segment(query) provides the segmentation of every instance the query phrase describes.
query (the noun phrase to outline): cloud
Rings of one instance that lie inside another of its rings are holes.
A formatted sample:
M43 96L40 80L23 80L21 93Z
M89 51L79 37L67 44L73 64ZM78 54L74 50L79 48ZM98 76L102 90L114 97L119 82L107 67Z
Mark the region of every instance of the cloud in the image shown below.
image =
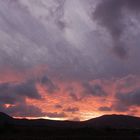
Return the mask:
M76 93L72 92L69 93L69 94L71 98L75 101L78 101L82 98L77 97Z
M94 19L98 20L100 24L108 30L112 37L114 45L113 50L118 56L123 58L124 56L125 58L126 53L127 53L123 45L122 46L120 40L122 33L123 35L124 26L122 22L121 23L122 17L122 12L121 14L122 10L121 12L122 2L119 0L120 1L110 0L106 0L108 1L103 1L97 5L96 9L94 13Z
M63 110L63 111L67 112L74 113L79 111L79 108L75 107L69 107Z
M136 106L140 106L140 89L136 89L138 90L134 89L136 90L126 93L118 93L116 94L116 98L123 104L127 106L134 106L132 105Z
M101 85L96 84L96 85L91 84L87 82L85 82L84 84L83 82L84 93L87 94L94 96L100 97L107 96L107 94L101 86Z
M131 114L136 108L136 111L138 107L139 109L140 103L140 98L139 100L140 94L140 90L139 88L135 88L130 91L130 88L127 92L127 90L125 91L124 89L124 92L120 92L122 91L116 93L114 98L115 98L116 101L113 103L112 104L111 108L113 108L111 109L116 111L123 112L130 112L131 110Z
M25 97L27 97L31 99L41 99L41 97L36 88L35 83L34 81L25 81L27 82L19 83L4 83L0 84L0 97L1 101L0 102L9 103L13 104L14 103L19 102L25 99Z
M0 70L8 66L12 69L16 69L17 73L22 72L23 73L29 69L42 65L47 67L46 74L51 77L65 81L70 80L78 80L82 81L87 80L91 80L99 77L114 76L118 76L129 73L134 73L138 72L140 68L139 68L137 63L134 62L139 58L139 54L134 54L140 51L136 46L134 53L131 57L131 62L125 62L125 64L121 61L115 59L113 55L108 55L108 50L111 43L110 38L105 31L105 33L96 25L95 20L91 19L90 13L94 13L95 16L98 21L102 22L105 27L113 34L114 38L118 38L114 43L113 52L117 53L122 58L126 56L126 52L129 45L126 48L126 44L119 38L122 34L122 28L124 28L120 17L119 6L122 2L119 0L114 3L114 0L107 0L102 2L100 1L98 6L95 2L89 0L85 1L74 0L70 1L64 1L62 0L58 1L42 0L38 3L27 0L20 0L11 2L5 1L1 1L0 4L1 8L0 23L1 26L0 31L0 35L1 37L0 42L2 47L0 49ZM62 31L57 23L61 22L66 25ZM132 38L129 30L127 34L130 38ZM131 6L129 3L135 3L137 2L128 1L128 4ZM138 69L136 70L132 69L132 65ZM96 7L95 11L91 8L92 6ZM136 42L138 45L139 38ZM109 16L109 20L105 18ZM54 8L54 11L50 10ZM130 50L131 54L133 52ZM49 2L50 8L48 5ZM115 18L114 20L111 18Z
M130 9L131 10L135 11L139 11L140 9L140 1L138 0L124 0L124 5Z
M110 108L121 110L127 110L132 107L135 101L135 106L138 106L138 102L135 98L136 95L129 94L133 97L130 99L127 94L130 90L135 91L139 86L139 84L135 85L133 80L128 81L128 83L121 84L121 79L130 75L135 75L137 78L140 73L139 56L140 49L139 44L140 44L139 35L140 37L139 14L140 4L139 0L55 0L41 0L37 2L30 0L8 0L0 1L0 67L0 103L3 108L5 104L17 105L21 102L20 106L26 103L26 98L38 106L43 106L43 110L49 106L53 107L53 113L57 107L59 111L69 106L63 106L63 104L72 103L78 104L78 107L81 111L80 104L87 98L97 103L97 110L99 108L98 103L95 98L102 99L107 98L105 102L110 101L113 105L113 102L117 97L118 104ZM125 91L126 95L117 95L112 102L112 97L108 96L116 92L121 94ZM107 80L110 85L115 85L110 87L104 82L99 83L102 79ZM63 97L62 105L54 107L55 104L60 103ZM116 80L120 83L120 87L117 85L115 90ZM112 55L112 52L118 56L118 57ZM100 107L106 107L105 103ZM95 81L94 85L93 83L87 81ZM108 110L105 108L100 108L102 110ZM58 112L52 115L57 116ZM65 90L67 87L71 87L69 89ZM88 103L84 106L88 107ZM44 101L41 100L43 97Z
M26 81L19 83L13 82L5 83L1 83L0 86L0 109L1 111L6 113L12 116L19 117L41 117L45 115L38 107L32 105L28 105L26 102L26 99L30 99L41 100L41 96L36 88L35 81L31 80L27 81Z
M75 91L77 90L73 87L67 87L65 91L66 92L67 92L72 99L72 100L77 101L81 100L80 99L77 95L76 93L79 91Z
M104 106L97 109L100 111L112 111L111 107Z
M114 110L118 112L128 112L130 108L130 106L128 106L123 103L119 101L115 103L111 106L112 110Z
M63 105L56 104L54 107L58 109L64 108L61 106Z
M58 90L59 90L59 89L56 84L55 84L46 76L44 76L40 78L40 82L44 88L45 88L48 93L53 93Z
M108 0L104 1L101 1L97 6L93 14L94 19L95 19L104 27L108 30L112 37L113 41L113 46L114 44L113 51L113 52L119 56L121 58L125 58L128 54L128 50L126 45L125 44L125 40L122 41L122 37L126 28L126 22L122 19L124 19L124 12L125 8L132 12L140 10L140 4L139 0ZM127 16L126 14L125 16Z
M2 111L9 114L9 115L17 117L40 117L45 115L38 107L31 105L29 105L27 104L25 99L30 98L28 99L32 99L41 100L41 96L38 91L36 87L35 81L33 80L28 80L30 81L26 81L19 83L21 82L16 83L18 82L1 83L0 86L0 103L2 107L0 109ZM9 106L6 106L7 105Z
M17 105L3 109L4 112L10 114L11 116L18 117L43 117L47 114L43 112L42 113L41 109L40 109L37 107L32 105L28 105L23 103L18 105Z
M22 96L27 96L28 98L41 99L40 93L39 95L37 88L36 90L36 86L34 81L27 81L26 83L22 83L18 85L15 86L13 90L15 90L13 92Z
M46 115L47 116L50 118L64 118L68 116L66 114L62 112L61 113L53 112L55 113L47 112Z

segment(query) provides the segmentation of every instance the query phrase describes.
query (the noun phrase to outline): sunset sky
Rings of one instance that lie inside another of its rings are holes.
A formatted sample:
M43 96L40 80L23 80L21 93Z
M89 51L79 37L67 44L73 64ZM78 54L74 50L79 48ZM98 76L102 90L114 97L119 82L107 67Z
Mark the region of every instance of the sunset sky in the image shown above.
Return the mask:
M69 120L82 121L106 114L122 114L140 116L140 0L0 0L0 111L8 114L14 117L41 118L61 120Z

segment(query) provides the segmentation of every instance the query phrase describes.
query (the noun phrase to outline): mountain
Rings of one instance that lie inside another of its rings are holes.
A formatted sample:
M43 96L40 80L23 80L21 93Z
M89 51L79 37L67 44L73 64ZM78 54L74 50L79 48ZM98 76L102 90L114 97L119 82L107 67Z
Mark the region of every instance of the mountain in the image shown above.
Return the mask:
M106 115L99 117L89 120L85 122L84 122L87 126L91 127L95 126L93 127L100 128L121 128L119 129L124 128L140 128L140 118L138 117L131 116L121 115Z
M2 125L6 124L4 123L16 126L24 126L41 127L45 127L43 126L50 128L88 128L109 128L122 129L127 128L134 129L139 128L140 130L140 118L138 117L129 116L121 115L106 115L81 122L63 121L56 121L41 119L32 120L24 119L15 119L3 113L0 113L0 124L4 124Z
M58 121L43 119L35 119L31 120L25 119L19 119L13 118L10 116L4 113L0 112L0 125L6 125L4 124L8 125L6 124L17 126L26 126L24 127L29 126L40 127L42 126L43 128L44 126L47 127L64 128L69 128L73 127L76 128L80 126L81 122L64 121Z
M2 112L0 112L0 120L4 119L8 120L6 119L11 119L13 118L8 115Z
M6 114L2 112L0 112L0 125L4 125L5 123L9 123L13 121L14 119Z

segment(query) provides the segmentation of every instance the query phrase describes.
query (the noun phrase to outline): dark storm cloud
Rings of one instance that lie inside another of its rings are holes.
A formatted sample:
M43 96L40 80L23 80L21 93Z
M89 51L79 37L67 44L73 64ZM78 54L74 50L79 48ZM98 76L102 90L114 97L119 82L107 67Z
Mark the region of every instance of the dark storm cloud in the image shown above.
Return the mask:
M34 117L42 116L44 115L39 108L35 107L36 106L27 105L25 99L26 97L32 99L40 100L41 98L41 97L38 92L35 86L35 82L31 80L32 81L27 81L23 83L4 83L0 84L0 103L1 107L0 110L3 112L7 113L12 116L14 116L27 117L25 116ZM11 107L7 107L4 105L9 104L10 106Z
M139 25L139 14L140 4L139 0L41 0L37 2L30 0L1 0L0 3L0 74L4 75L5 81L8 79L7 72L16 71L17 75L26 73L26 77L23 79L38 79L22 83L7 83L4 85L0 84L0 102L2 106L6 103L12 104L25 103L25 98L38 99L42 99L35 87L36 82L42 85L47 93L52 93L59 92L59 88L57 86L57 82L68 83L72 88L63 93L68 94L73 101L78 101L80 102L83 97L91 96L100 97L107 97L107 94L104 90L104 86L98 85L93 85L87 82L81 87L81 91L84 87L84 93L73 87L71 83L81 83L84 81L91 81L97 79L99 80L103 78L109 79L110 78L121 78L130 74L135 75L140 74L140 68L139 63L140 56L139 54L140 50L139 46L140 42L139 38L140 34ZM113 42L113 49L110 50L123 59L118 59L111 54L109 50L112 46ZM45 67L45 71L40 71L40 66ZM107 29L105 30L97 25L98 23ZM57 113L53 114L47 114L51 116L57 116ZM35 73L37 69L41 76ZM119 103L118 110L123 103ZM122 61L125 57L127 61ZM127 108L123 106L122 110ZM118 100L122 100L120 96Z
M51 118L63 118L68 116L66 114L62 112L58 113L57 112L51 113L52 112L47 112L46 115L47 116Z
M121 9L122 4L120 0L119 1L113 0L106 0L108 1L104 1L99 4L96 8L95 12L94 13L94 18L97 19L102 26L106 27L112 36L114 45L114 48L113 49L116 54L121 57L124 57L126 54L126 50L125 52L124 46L122 46L120 42L120 38L122 34L124 28L122 22L121 23L122 18Z
M71 92L69 94L71 98L75 101L79 101L81 99L79 98L78 97L76 94L77 93Z
M100 97L105 96L107 96L107 94L104 90L101 85L96 84L96 85L91 84L88 82L86 82L82 84L84 89L84 93L94 96Z
M129 106L128 106L123 103L119 101L117 102L111 106L112 110L114 110L120 112L125 112L129 111L130 107L129 109Z
M1 102L0 103L0 111L3 112L5 111L5 104Z
M138 0L104 0L106 1L102 1L97 5L96 9L93 14L94 15L94 19L97 19L101 25L107 29L110 33L112 37L114 46L113 49L114 53L115 53L121 58L123 58L127 56L128 51L125 45L125 41L123 41L122 43L121 38L125 29L126 24L123 19L124 18L123 11L126 8L134 12L135 11L140 11L140 1ZM125 16L127 16L126 14Z
M0 68L3 66L10 66L14 68L14 69L18 69L23 70L24 68L28 68L33 66L36 64L40 63L40 55L44 56L43 52L39 50L38 46L40 46L44 49L44 53L47 50L43 47L45 43L47 45L46 40L50 37L46 34L45 30L47 30L32 16L30 14L24 7L19 4L19 1L11 1L13 2L5 1L1 1L0 4L0 24L1 26L0 31L3 32L3 41L1 41L1 46L6 46L0 48Z
M122 112L127 111L129 111L133 105L133 107L139 107L140 105L140 89L135 89L130 92L120 93L122 92L116 93L115 98L116 100L117 101L113 103L111 107L113 110Z
M80 99L80 97L79 99L76 93L77 92L75 88L71 87L67 87L65 92L67 92L72 99L72 100L77 101L81 100Z
M35 82L33 81L27 81L23 83L4 83L0 84L0 97L1 101L0 102L11 103L12 103L22 100L22 98L29 97L27 98L36 99L41 99L41 97L38 92L35 86Z
M13 94L8 95L10 94L6 95L0 95L0 102L3 103L11 104L15 104L17 101L17 99L19 103L21 101L24 100L20 97Z
M128 7L129 9L135 11L139 11L140 9L140 1L138 0L121 0L124 1L124 6Z
M58 90L59 90L59 89L56 84L55 84L46 76L44 76L40 78L40 82L45 88L48 93L53 93Z
M27 81L23 83L4 83L0 84L0 111L4 112L12 116L23 117L40 117L45 115L39 108L32 105L28 105L25 100L26 97L32 99L40 100L41 98L41 97L38 92L35 86L35 85L34 81ZM11 105L7 107L6 104Z
M18 94L22 96L27 96L28 98L37 99L41 99L40 93L39 95L37 88L36 90L36 86L34 81L33 81L28 81L25 83L21 83L23 84L18 85L13 89L14 91L13 92Z
M75 107L70 107L65 109L62 111L74 113L79 111L79 108Z
M112 111L111 107L108 107L104 106L97 109L100 111Z
M1 84L0 87L0 103L4 103L13 104L17 102L18 101L16 100L21 101L23 100L21 96L17 95L8 89L9 85L10 84Z
M132 105L136 106L140 106L140 89L139 89L126 93L118 93L116 94L116 98L123 104L127 106L134 106Z
M46 115L45 113L41 111L42 110L37 107L32 105L28 105L25 103L23 103L12 107L6 108L3 109L3 113L4 112L11 115L11 116L20 117L42 117Z
M61 109L63 108L62 105L58 104L57 103L54 107L54 108Z
M108 76L120 76L137 71L137 73L140 69L135 62L139 58L139 54L132 56L134 57L130 63L125 62L125 64L121 61L115 59L113 55L108 55L108 47L112 43L107 40L110 40L110 36L102 35L102 30L96 26L95 19L93 23L93 19L88 14L94 11L89 7L93 4L96 9L94 13L94 17L105 27L109 30L113 37L114 43L113 51L119 55L122 58L126 57L127 51L126 43L120 39L122 35L125 28L120 16L122 17L121 10L119 11L124 4L129 9L135 9L131 6L135 7L138 3L129 0L128 3L123 0L125 4L119 0L118 1L112 0L108 0L101 2L99 0L99 5L96 6L96 3L91 0L84 1L84 0L78 1L80 0L64 1L63 0L57 1L54 0L50 1L46 0L36 3L32 1L28 0L20 0L18 1L0 1L0 12L1 10L0 19L0 41L1 45L0 50L0 69L10 66L11 68L15 69L19 72L25 72L23 71L37 66L44 65L48 68L46 73L51 77L56 78L62 80L91 80L95 78ZM134 50L137 54L139 51L138 46L137 48L138 50ZM133 68L134 66L138 68L135 71ZM49 5L53 7L48 7L48 3L50 3ZM128 33L129 37L132 35ZM139 44L138 39L136 42ZM54 8L54 11L50 10ZM52 89L50 87L50 92ZM43 7L40 5L44 5ZM134 65L133 67L130 65Z
M0 1L0 12L1 10L0 19L0 24L1 26L0 31L2 36L0 42L1 42L0 55L0 69L6 66L9 66L20 71L25 71L23 70L34 66L43 64L48 66L48 73L56 78L60 78L67 79L67 77L73 79L74 77L77 79L81 79L82 77L86 79L90 77L91 72L88 67L93 67L92 66L89 58L87 59L79 49L79 44L76 48L75 40L69 40L70 36L66 34L65 35L66 31L62 30L57 26L56 27L56 22L59 22L60 26L64 26L63 23L67 23L68 27L65 28L69 30L68 34L72 32L74 34L75 27L71 27L72 24L63 17L65 16L63 13L65 8L63 0L57 1L49 1L53 6L54 4L59 5L50 9L55 9L54 12L48 8L48 4L42 4L42 1L38 2L42 5L46 6L45 9L46 13L41 12L42 9L38 9L38 5L37 3L32 4L30 1L23 3L19 0L20 1L11 1L13 2L5 1ZM37 8L37 11L32 10L32 7ZM83 62L89 66L87 67L83 65ZM71 14L71 9L69 9L68 13ZM76 26L80 24L75 23ZM32 5L28 5L29 2ZM39 17L38 14L42 14ZM81 72L79 72L79 67L80 69ZM79 37L79 31L78 34ZM63 28L65 27L60 27Z

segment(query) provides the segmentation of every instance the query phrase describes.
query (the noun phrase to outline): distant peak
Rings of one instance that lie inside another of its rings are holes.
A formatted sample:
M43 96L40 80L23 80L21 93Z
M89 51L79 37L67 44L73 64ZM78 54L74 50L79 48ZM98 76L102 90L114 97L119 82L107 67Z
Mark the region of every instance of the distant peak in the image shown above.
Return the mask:
M0 112L0 119L10 119L13 118L5 113L1 112Z
M135 117L133 116L120 114L106 114L108 115L99 116L102 117Z
M119 114L106 114L108 115L103 115L96 118L94 118L86 121L90 121L89 122L91 121L100 120L113 120L124 119L122 120L127 119L140 119L139 117L127 115Z

